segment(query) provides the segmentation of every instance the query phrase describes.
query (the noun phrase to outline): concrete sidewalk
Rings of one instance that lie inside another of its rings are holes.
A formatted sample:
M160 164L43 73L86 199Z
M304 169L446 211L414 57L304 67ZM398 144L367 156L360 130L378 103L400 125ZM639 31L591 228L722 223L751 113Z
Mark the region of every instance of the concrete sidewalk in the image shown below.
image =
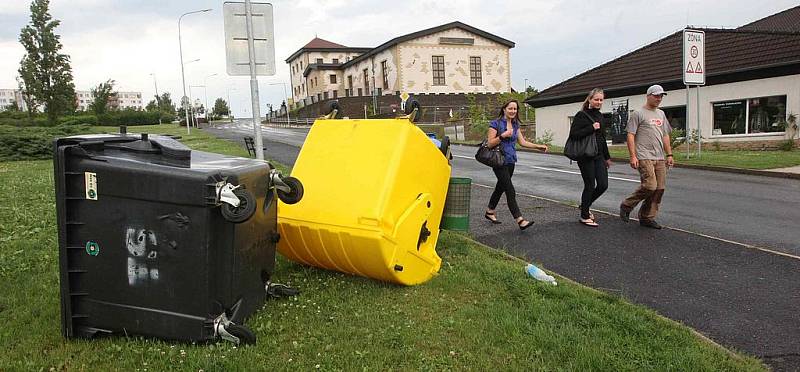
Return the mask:
M795 371L800 368L800 260L671 229L655 230L640 227L635 219L626 224L616 216L597 213L601 227L593 228L578 223L579 209L563 204L518 194L518 202L525 217L536 221L536 225L521 233L508 212L504 197L497 208L498 218L504 223L494 226L482 217L491 189L473 185L471 200L471 235L480 242L523 258L587 286L619 295L633 302L647 306L667 317L686 324L720 344L761 358L775 370Z

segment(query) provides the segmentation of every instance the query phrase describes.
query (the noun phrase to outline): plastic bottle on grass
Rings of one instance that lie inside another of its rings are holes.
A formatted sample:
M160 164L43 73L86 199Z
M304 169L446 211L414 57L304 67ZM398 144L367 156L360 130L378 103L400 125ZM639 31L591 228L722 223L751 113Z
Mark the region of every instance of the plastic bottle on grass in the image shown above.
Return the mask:
M554 285L558 285L554 277L549 275L545 272L536 266L532 264L528 264L524 270L532 277L540 281L548 282Z

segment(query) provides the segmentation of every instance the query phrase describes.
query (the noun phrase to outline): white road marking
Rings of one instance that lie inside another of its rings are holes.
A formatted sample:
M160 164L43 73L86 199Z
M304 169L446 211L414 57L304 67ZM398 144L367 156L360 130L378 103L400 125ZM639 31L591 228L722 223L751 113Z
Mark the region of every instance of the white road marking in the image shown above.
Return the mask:
M543 167L523 164L517 163L517 164L525 166L531 168L538 169L555 172L571 174L580 175L580 172L571 171L559 169ZM627 182L640 183L640 180L638 180L616 177L609 176L608 178L610 179ZM473 159L473 157L457 155L452 155L455 157L467 159Z

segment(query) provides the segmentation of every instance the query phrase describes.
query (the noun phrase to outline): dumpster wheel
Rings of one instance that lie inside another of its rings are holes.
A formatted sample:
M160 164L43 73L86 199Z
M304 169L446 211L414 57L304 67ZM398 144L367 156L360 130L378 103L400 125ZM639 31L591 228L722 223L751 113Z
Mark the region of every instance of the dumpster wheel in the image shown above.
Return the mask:
M239 206L235 207L227 203L222 203L221 208L221 212L224 218L230 222L235 223L241 223L246 221L254 214L256 207L256 201L253 195L248 191L244 189L236 189L232 191L240 200Z
M279 199L283 202L287 204L295 204L301 200L303 196L304 191L302 183L296 178L292 177L286 177L281 180L289 187L290 191L286 192L280 189L276 189Z
M239 339L239 345L251 345L256 343L256 337L254 333L244 326L233 324L232 323L225 327L226 331Z

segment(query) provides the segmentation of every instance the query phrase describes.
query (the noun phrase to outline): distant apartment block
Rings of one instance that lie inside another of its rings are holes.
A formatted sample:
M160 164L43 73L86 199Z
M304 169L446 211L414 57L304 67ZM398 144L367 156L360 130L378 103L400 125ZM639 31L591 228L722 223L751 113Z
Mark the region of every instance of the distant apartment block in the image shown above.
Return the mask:
M12 103L16 105L18 109L23 111L27 109L25 103L19 90L15 89L0 89L0 111L6 110L8 106Z
M141 92L116 92L116 96L112 96L107 103L108 109L113 109L122 110L127 109L142 110L144 107L142 103L142 96ZM95 101L91 91L76 91L76 98L77 110L84 111L89 110L90 105Z

